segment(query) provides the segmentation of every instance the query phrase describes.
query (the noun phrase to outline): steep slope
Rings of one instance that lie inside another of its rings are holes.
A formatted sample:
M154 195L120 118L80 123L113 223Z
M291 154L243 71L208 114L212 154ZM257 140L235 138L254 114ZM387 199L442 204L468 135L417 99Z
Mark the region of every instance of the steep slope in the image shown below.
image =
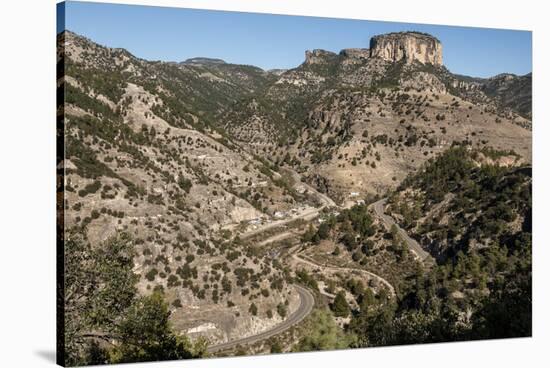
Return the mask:
M248 229L252 223L269 221L274 213L310 203L307 193L297 193L286 176L273 171L261 160L249 154L211 128L213 115L236 99L262 88L271 76L256 68L226 64L175 64L142 61L123 50L106 48L66 31L58 40L67 52L58 54L58 65L64 68L57 86L66 99L58 108L63 117L62 131L66 155L58 167L64 168L65 227L83 233L94 247L119 232L131 233L137 248L134 269L141 277L137 285L141 293L148 294L154 289L163 288L172 309L171 320L178 331L209 336L214 343L262 331L280 322L282 317L272 312L282 303L287 303L289 312L297 309L298 293L287 285L286 277L279 265L270 258L257 255L233 236Z
M389 212L436 257L443 259L454 257L460 252L483 251L492 247L507 247L510 252L523 247L531 231L531 191L532 183L530 166L510 166L516 157L512 152L483 149L479 150L468 150L463 146L456 146L436 158L427 162L418 173L409 177L401 183L397 190L389 199Z
M502 74L486 80L482 87L483 91L488 95L496 99L500 105L511 109L530 119L532 115L532 74L530 73L523 76L518 76L510 74Z
M356 315L349 328L362 336L360 346L373 346L512 337L526 337L532 335L531 252L531 187L532 183L530 167L506 167L507 152L469 150L464 146L456 145L422 167L421 171L408 177L393 194L386 210L438 260L431 269L419 269L409 279L397 304L377 307Z
M281 75L279 80L261 95L235 106L223 118L227 132L252 151L280 165L289 165L309 178L310 182L343 203L351 193L382 193L396 184L426 160L449 148L453 142L467 142L473 147L493 147L497 149L511 149L520 154L520 161L529 162L531 158L531 142L530 121L509 109L502 109L500 101L485 94L480 83L468 90L467 83L455 77L442 67L416 62L393 62L376 57L363 50L344 50L338 55L318 50L308 53L304 64Z
M227 132L252 151L279 165L288 165L308 177L310 182L339 201L344 203L352 193L367 194L381 193L395 186L409 173L415 170L425 161L450 147L455 142L465 142L474 147L489 147L515 150L520 156L518 163L531 161L530 102L530 84L528 79L506 76L483 80L454 75L441 65L442 51L440 42L428 35L406 32L377 37L371 43L371 49L346 49L337 54L322 50L306 51L306 61L298 67L282 73L278 80L261 93L232 107L221 119Z

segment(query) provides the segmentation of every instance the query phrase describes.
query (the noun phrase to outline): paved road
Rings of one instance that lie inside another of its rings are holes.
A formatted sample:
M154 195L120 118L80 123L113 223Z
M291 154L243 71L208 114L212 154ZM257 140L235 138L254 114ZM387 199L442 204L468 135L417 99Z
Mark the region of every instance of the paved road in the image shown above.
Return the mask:
M213 353L231 349L239 345L245 345L252 344L259 341L267 339L288 329L301 321L312 311L314 304L314 298L311 292L302 286L297 285L293 285L299 294L300 300L300 305L297 310L293 313L285 320L271 329L255 335L208 347L208 352Z
M431 255L422 249L418 242L410 237L405 230L404 230L396 223L392 217L385 214L384 209L387 199L388 198L384 198L372 204L375 213L386 227L389 231L394 224L398 229L398 233L402 239L406 242L410 250L412 250L419 259L423 261Z
M251 336L208 347L208 352L213 353L228 350L240 345L252 344L259 341L267 339L284 331L302 321L312 311L314 304L314 298L311 292L302 286L297 285L293 285L300 297L300 305L297 310L281 323L271 329L256 335ZM272 222L259 228L240 235L243 239L259 234L273 228L282 226L299 219L309 221L317 217L322 210L327 207L336 207L335 202L329 197L324 194L319 192L311 186L301 181L299 174L292 170L288 170L295 180L295 186L301 185L309 191L315 194L322 204L320 207L305 211L297 216L282 220ZM265 245L271 242L279 240L295 235L290 231L286 231L275 235L261 242L261 245ZM393 287L388 284L393 293Z
M338 272L338 271L357 272L362 273L368 276L377 280L388 288L391 295L395 297L396 295L394 287L387 280L380 276L371 272L362 269L343 267L331 266L326 264L322 265L310 259L306 259L302 256L296 253L297 254L293 254L293 258L300 263L304 263L316 268L323 270L330 270Z

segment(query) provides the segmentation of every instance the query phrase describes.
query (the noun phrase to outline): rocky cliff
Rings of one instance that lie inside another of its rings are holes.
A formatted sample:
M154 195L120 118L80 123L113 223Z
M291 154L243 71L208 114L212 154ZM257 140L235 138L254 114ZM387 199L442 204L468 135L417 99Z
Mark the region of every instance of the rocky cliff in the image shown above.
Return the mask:
M325 63L329 60L333 59L337 56L335 53L328 51L320 49L316 49L312 50L306 50L305 55L305 64L309 65L316 64L320 64Z
M404 60L409 64L415 61L425 64L433 64L438 66L443 64L442 55L442 46L439 40L432 36L426 34L415 32L401 32L385 34L373 37L370 42L370 49L371 57L378 57L393 62Z
M369 57L370 57L370 51L369 49L361 48L348 48L340 51L340 55L351 58L361 58L365 59Z

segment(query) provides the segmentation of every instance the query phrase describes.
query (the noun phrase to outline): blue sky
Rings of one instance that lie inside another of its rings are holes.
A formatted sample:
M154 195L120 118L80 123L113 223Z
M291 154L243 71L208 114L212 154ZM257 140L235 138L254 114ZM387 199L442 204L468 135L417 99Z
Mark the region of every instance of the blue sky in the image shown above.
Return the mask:
M506 72L522 75L532 71L532 32L520 31L357 20L215 11L130 5L91 3L68 1L65 6L65 28L85 36L102 45L125 48L136 56L148 60L181 61L193 57L209 57L220 58L232 63L256 65L264 69L295 67L303 62L305 50L318 48L338 52L343 48L358 47L368 48L371 36L384 33L409 30L424 32L434 35L442 42L444 63L452 72L477 77L487 77ZM63 22L58 20L57 31L63 30Z

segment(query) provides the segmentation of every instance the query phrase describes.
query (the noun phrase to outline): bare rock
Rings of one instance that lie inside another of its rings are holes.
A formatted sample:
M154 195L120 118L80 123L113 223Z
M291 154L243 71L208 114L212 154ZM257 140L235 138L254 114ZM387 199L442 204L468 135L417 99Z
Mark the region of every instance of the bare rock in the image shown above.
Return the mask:
M331 59L332 59L337 56L335 53L329 51L318 49L316 49L312 51L310 50L306 50L305 55L305 64L311 65L312 64L320 64L325 63Z
M378 57L388 61L395 62L404 60L409 64L417 61L423 64L431 64L439 66L443 64L442 55L442 44L434 37L430 35L416 32L401 32L381 35L371 38L370 45L370 57Z

